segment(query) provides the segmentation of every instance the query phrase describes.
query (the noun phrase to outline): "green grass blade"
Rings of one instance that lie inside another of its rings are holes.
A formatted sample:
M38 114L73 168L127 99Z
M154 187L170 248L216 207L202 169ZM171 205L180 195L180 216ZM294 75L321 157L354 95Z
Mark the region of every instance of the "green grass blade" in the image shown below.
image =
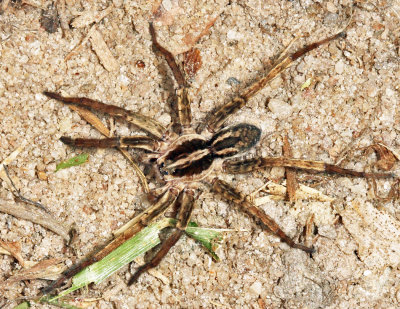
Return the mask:
M74 166L80 165L86 162L87 162L89 154L85 153L83 153L79 155L62 162L56 165L56 168L55 172L56 172L62 169L68 168Z
M187 235L199 242L207 249L215 261L219 261L220 260L218 256L215 252L215 251L218 247L218 246L222 239L222 235L218 230L206 228L202 228L194 226L188 226L185 231Z
M73 277L71 287L57 295L53 300L68 294L91 283L95 283L97 284L105 279L140 255L148 251L160 243L159 234L160 230L170 225L169 219L166 218L145 228L133 237L124 243L101 260L87 267Z
M98 284L115 272L132 261L140 255L145 253L156 246L160 243L159 232L166 227L173 227L176 223L175 219L165 218L145 228L133 237L120 246L101 260L87 267L77 274L72 279L72 286L68 289L60 293L47 301L55 301L55 300L92 283ZM214 259L218 261L219 257L214 252L218 243L222 238L221 233L214 229L200 228L195 224L191 224L185 231L187 235L198 241L207 248Z
M300 90L302 91L307 88L310 87L312 79L313 78L308 78L302 85Z
M71 309L80 309L82 308L72 305L71 305L62 301L55 299L54 299L50 297L42 297L39 301L39 303L47 303L60 308Z
M29 302L26 301L14 307L13 309L26 309L31 307Z

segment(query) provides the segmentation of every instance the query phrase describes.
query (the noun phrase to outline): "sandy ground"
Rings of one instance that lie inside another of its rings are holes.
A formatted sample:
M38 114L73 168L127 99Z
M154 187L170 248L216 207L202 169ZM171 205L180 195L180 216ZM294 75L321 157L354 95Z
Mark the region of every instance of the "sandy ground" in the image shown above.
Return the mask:
M40 94L45 90L56 91L68 96L86 96L143 113L168 126L171 119L167 100L173 90L174 85L164 60L153 55L147 22L156 16L155 26L161 43L177 55L194 45L201 52L202 66L191 80L193 122L198 126L210 110L234 97L237 92L258 78L295 36L304 36L294 44L293 49L336 33L348 23L353 3L353 17L347 31L348 37L325 46L296 62L292 67L253 98L243 110L229 120L230 124L244 122L255 124L263 130L261 143L248 156L282 154L282 135L287 131L294 157L335 162L344 157L343 166L360 170L370 168L376 161L375 153L365 154L357 149L381 142L394 150L400 151L399 64L400 5L394 1L304 0L286 1L201 1L192 7L185 1L171 0L151 3L147 1L65 1L60 27L50 34L41 25L42 8L46 10L51 1L35 0L21 7L11 2L0 17L0 162L19 146L26 142L24 149L9 166L11 176L24 196L47 206L54 217L68 226L75 224L78 232L75 256L82 257L111 237L113 231L148 206L137 176L125 159L115 150L92 150L67 147L59 141L60 136L100 137L99 133L67 107ZM298 173L299 182L313 187L336 200L330 203L310 199L294 202L267 202L260 206L277 221L286 233L298 240L308 219L313 213L315 226L312 230L316 252L312 256L281 243L277 237L261 230L254 220L206 189L199 196L193 218L200 226L229 229L218 252L222 260L216 264L200 245L184 236L156 269L168 282L146 273L137 284L127 287L126 283L135 267L125 267L104 282L74 294L94 308L383 308L400 307L400 214L397 201L378 199L365 179ZM50 258L67 258L65 264L70 265L75 261L73 252L66 250L62 237L36 224L0 212L0 240L21 242L23 260L38 261ZM47 282L41 280L28 280L7 286L0 297L0 305L10 309L25 297L34 297ZM246 193L251 193L270 178L282 183L283 169L275 168L249 175L220 176ZM109 64L103 64L89 39L76 53L70 54L87 36L94 23L115 60ZM89 163L54 173L56 164L84 151L90 154ZM111 6L107 16L100 20L93 19L74 28L66 29L69 22L83 12L101 11ZM0 255L0 280L4 280L22 268L10 255ZM117 134L128 135L137 131L119 120L116 124ZM378 181L380 195L387 195L394 180ZM0 192L1 200L13 203L13 197L4 182ZM312 84L302 92L301 87L309 77ZM215 22L208 32L201 33L215 18ZM392 169L399 174L398 162Z

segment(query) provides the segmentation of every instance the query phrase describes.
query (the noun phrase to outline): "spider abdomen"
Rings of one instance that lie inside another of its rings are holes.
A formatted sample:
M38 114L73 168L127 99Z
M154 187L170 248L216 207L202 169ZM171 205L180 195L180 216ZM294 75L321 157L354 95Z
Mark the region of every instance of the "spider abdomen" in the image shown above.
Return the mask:
M256 145L260 139L261 134L261 130L257 127L253 125L243 123L235 126L226 128L220 131L213 136L209 143L209 147L211 148L213 156L223 158L230 157L240 153L248 150Z

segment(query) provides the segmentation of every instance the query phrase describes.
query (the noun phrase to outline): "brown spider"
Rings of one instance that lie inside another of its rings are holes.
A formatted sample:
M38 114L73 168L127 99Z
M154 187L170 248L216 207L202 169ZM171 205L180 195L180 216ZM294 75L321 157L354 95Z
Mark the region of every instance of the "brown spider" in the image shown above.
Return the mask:
M225 121L244 106L250 98L299 58L322 45L339 38L345 38L346 34L342 32L320 41L306 46L294 53L281 55L275 64L266 75L247 88L232 100L219 108L209 116L204 129L197 133L191 124L191 110L189 93L189 85L171 53L157 43L155 31L150 23L150 32L154 47L159 50L166 60L178 85L176 106L179 124L181 128L181 134L172 133L155 120L119 107L86 98L73 97L69 98L50 92L43 92L47 96L62 102L88 108L106 113L112 116L121 117L146 132L147 136L114 137L99 139L61 137L61 141L68 145L80 147L123 148L132 148L146 151L148 162L153 163L156 177L162 185L153 205L135 218L135 224L90 258L66 271L60 279L54 282L43 291L48 293L85 267L99 260L143 228L173 205L178 209L176 227L173 233L162 243L158 252L148 263L138 268L128 284L135 282L142 273L153 267L157 266L170 249L179 240L187 226L195 204L195 192L199 182L212 183L212 189L226 199L238 205L247 212L260 220L264 228L271 231L291 247L300 249L311 254L315 249L293 242L272 218L256 206L242 193L223 180L209 175L217 168L218 162L222 162L222 169L229 173L247 173L261 168L277 166L360 177L390 177L391 174L358 172L322 162L294 159L283 157L270 157L247 159L228 159L247 151L258 143L262 131L253 125L243 123L224 128ZM213 135L210 139L204 137L206 130Z

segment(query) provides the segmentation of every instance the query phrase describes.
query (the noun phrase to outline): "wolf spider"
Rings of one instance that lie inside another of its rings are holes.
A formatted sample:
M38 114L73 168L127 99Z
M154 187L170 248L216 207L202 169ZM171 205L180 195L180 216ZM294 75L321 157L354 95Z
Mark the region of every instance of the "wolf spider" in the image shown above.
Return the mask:
M177 120L182 132L177 134L166 128L157 121L140 114L112 105L86 98L74 97L64 97L54 92L43 92L46 96L64 103L91 109L124 119L147 133L146 136L113 137L98 139L61 137L61 141L68 145L79 147L120 148L131 148L145 151L149 163L153 164L156 177L163 184L153 204L136 218L134 225L104 248L86 260L66 271L60 279L53 283L43 291L48 293L85 267L99 260L143 228L173 205L177 208L175 231L160 245L159 250L149 262L139 267L128 283L133 284L143 272L158 265L162 259L181 237L188 223L195 204L195 191L199 182L211 183L212 190L227 200L240 206L244 211L260 220L264 229L270 231L291 247L312 253L315 249L295 242L285 233L271 217L253 204L249 198L231 185L217 177L209 175L215 170L218 162L222 162L222 170L228 173L247 173L262 168L275 166L320 172L333 173L358 177L387 177L391 175L380 173L367 173L342 168L338 166L322 162L281 157L271 157L228 159L243 153L257 145L262 131L256 126L244 123L227 127L223 126L227 119L242 108L254 95L299 58L322 45L347 36L344 31L325 39L311 44L293 53L283 53L266 75L245 89L231 101L221 106L207 118L205 127L198 134L192 126L191 119L191 104L189 94L189 85L182 71L176 62L172 54L158 43L153 25L150 22L150 32L153 45L164 57L178 85L176 92L177 100L176 104ZM203 134L208 132L213 135L208 140Z

